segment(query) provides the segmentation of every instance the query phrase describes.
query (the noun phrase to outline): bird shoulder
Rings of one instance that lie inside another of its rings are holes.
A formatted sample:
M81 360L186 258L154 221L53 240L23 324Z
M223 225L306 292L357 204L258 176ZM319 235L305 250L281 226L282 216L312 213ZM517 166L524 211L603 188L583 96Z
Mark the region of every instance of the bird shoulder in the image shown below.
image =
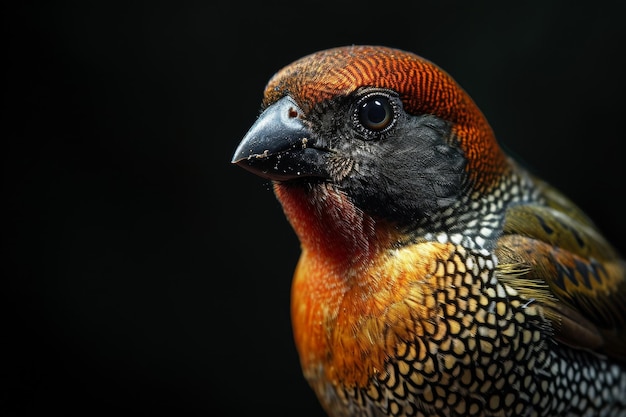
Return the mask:
M506 212L502 236L498 239L495 250L499 263L499 279L517 290L527 298L541 302L546 310L546 316L552 320L556 339L568 345L626 358L626 271L625 264L619 255L578 208L549 186L540 184L544 190L545 204L521 204L510 207Z

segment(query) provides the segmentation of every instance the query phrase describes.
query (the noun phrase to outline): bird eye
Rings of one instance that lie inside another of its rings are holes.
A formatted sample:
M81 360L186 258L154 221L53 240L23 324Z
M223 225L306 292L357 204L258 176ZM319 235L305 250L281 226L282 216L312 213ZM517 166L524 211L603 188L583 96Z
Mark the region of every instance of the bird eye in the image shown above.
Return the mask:
M374 95L364 97L358 104L356 115L360 124L369 131L380 132L390 127L396 118L394 105L390 102L389 98L383 95L376 94Z

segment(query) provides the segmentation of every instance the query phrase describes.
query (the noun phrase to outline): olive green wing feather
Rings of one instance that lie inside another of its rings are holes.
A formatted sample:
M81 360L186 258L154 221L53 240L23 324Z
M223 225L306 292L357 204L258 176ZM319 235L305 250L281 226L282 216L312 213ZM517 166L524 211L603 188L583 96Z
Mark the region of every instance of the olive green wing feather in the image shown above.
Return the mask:
M507 209L502 235L497 242L496 253L499 259L500 279L527 297L543 304L548 318L554 323L555 339L568 345L593 350L626 360L626 263L600 233L594 225L572 202L543 182L538 182L547 204L520 204Z

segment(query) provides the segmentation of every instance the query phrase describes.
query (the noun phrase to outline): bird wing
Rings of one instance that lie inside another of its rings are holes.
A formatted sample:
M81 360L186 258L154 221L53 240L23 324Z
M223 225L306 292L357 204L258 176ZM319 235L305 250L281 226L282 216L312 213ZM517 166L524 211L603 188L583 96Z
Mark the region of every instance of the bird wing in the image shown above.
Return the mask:
M512 206L507 210L502 234L496 245L496 254L499 260L500 279L530 299L543 304L548 318L554 323L555 339L570 346L592 350L626 360L626 263L603 237L582 211L557 191L542 181L537 181L547 204L523 204Z

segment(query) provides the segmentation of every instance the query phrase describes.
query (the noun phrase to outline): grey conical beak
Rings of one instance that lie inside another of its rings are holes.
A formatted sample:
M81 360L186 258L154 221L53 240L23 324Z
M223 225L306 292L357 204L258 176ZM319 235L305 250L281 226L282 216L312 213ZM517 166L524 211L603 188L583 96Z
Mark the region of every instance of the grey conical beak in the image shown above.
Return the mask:
M328 153L321 149L315 148L310 131L303 121L302 113L291 97L287 96L282 98L264 110L242 140L235 152L231 162L236 164L260 176L274 180L286 180L306 176L326 177L324 160Z

